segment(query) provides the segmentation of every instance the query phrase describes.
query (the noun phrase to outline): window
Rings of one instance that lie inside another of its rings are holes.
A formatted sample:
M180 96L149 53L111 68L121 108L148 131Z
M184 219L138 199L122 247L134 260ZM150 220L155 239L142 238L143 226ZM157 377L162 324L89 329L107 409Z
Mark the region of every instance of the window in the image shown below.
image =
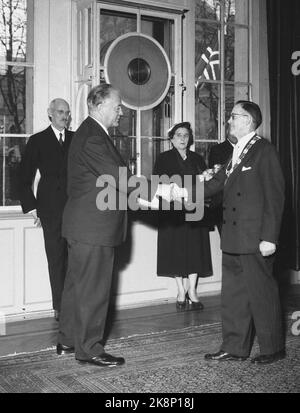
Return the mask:
M174 87L175 81L175 26L176 16L165 13L132 8L125 9L113 7L109 8L105 5L100 10L100 81L106 81L105 76L104 60L108 49L113 41L123 35L134 32L139 32L152 38L162 46L170 62L172 74L170 87L164 99L154 108L141 110L123 106L124 115L121 119L120 125L111 132L114 142L133 173L141 173L147 177L151 174L157 155L170 147L170 142L166 139L167 131L174 121L175 115L175 108L179 99Z
M26 139L32 131L32 114L33 66L33 0L0 0L0 193L0 206L10 208L19 204L17 186L17 174L22 152L26 143Z
M250 37L249 32L249 0L196 0L195 21L195 149L207 159L210 146L226 139L226 125L234 102L240 99L250 99L251 93L251 86L249 74Z

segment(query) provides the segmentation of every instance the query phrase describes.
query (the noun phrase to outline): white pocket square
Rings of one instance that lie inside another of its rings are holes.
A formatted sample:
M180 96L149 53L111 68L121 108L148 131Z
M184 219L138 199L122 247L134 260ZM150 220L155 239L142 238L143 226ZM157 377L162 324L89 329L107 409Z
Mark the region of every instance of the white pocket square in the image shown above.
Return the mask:
M252 168L251 166L249 167L247 167L243 166L242 171L245 171L253 169Z

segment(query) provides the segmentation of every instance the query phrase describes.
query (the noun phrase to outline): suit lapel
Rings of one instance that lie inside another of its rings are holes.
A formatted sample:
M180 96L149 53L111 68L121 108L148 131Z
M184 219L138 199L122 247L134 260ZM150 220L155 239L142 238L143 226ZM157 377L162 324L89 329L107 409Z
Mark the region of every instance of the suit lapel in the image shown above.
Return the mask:
M49 145L51 142L51 146L53 144L57 149L57 153L63 156L63 151L61 146L57 139L57 138L51 126L50 126L46 129L48 140L49 138Z
M57 142L58 144L58 141L53 130L51 126L49 126L46 130L50 140L54 142Z
M105 133L108 147L117 163L120 164L122 165L120 166L126 166L125 162L122 157L121 155L113 143L110 137L106 134Z

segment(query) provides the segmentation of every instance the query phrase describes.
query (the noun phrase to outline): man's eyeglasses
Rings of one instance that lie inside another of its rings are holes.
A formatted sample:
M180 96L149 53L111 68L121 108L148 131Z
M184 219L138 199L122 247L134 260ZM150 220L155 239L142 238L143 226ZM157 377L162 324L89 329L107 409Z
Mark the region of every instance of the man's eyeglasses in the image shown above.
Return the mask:
M229 120L231 118L234 120L236 117L241 116L246 117L250 116L245 114L231 113Z

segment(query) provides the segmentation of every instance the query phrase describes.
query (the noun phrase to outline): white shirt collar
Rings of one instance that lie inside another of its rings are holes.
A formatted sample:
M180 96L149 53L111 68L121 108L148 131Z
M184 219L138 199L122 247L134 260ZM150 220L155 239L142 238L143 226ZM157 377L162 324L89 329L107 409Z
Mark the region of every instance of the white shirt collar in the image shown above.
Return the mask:
M58 141L59 141L60 137L60 134L62 134L62 139L64 143L65 140L65 129L64 129L61 131L60 131L51 124L52 129Z
M237 148L239 153L241 153L244 148L250 140L256 133L257 132L253 131L248 134L244 136L240 139L238 141L234 147L236 147Z
M109 136L108 130L100 121L93 117L94 116L88 115L97 122L104 130L107 134Z
M238 141L234 146L232 158L232 170L234 166L237 161L243 150L247 144L257 132L253 131L239 139Z

